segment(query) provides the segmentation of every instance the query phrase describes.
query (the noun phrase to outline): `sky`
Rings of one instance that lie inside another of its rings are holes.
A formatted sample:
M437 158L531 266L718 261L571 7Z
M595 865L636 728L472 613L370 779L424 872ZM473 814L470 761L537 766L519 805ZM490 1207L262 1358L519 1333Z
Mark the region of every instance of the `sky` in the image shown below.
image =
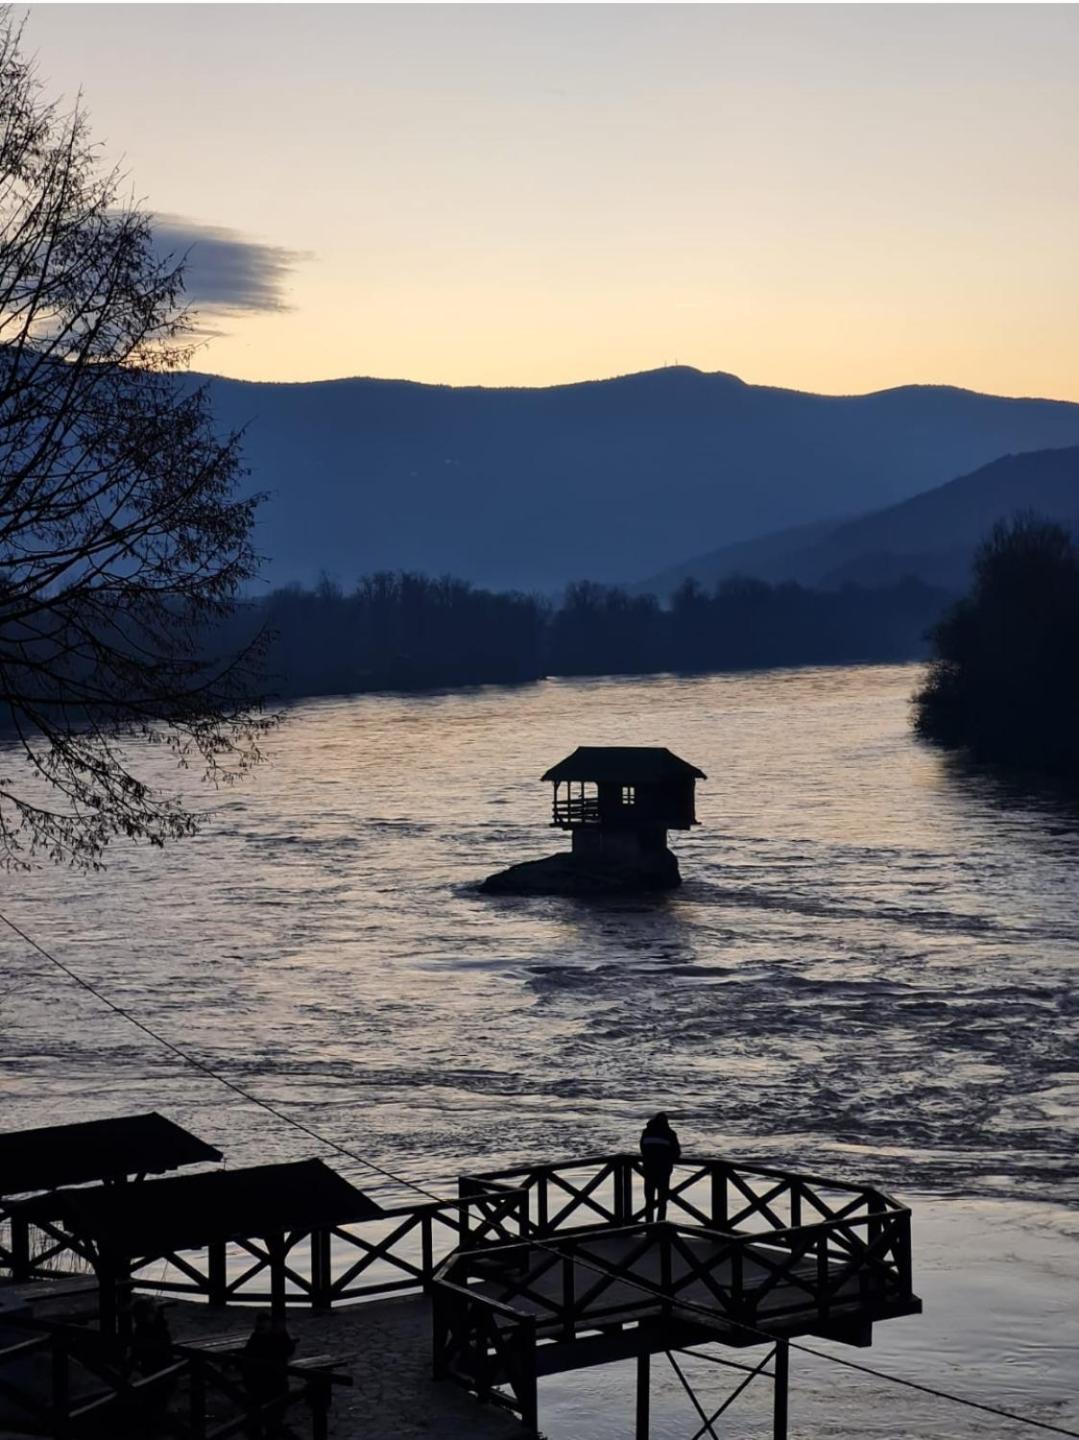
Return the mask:
M1072 5L84 5L32 5L25 33L49 95L83 95L96 136L158 219L159 242L189 256L191 288L209 334L197 368L255 380L303 380L366 374L452 384L547 385L679 364L732 372L751 382L847 394L909 383L949 383L997 393L1079 399L1079 7Z

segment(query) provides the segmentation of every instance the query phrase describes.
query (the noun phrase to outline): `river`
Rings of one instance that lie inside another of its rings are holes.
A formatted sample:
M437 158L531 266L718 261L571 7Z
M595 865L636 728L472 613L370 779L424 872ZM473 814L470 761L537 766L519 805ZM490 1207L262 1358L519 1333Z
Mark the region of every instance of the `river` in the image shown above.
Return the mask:
M307 1123L414 1180L446 1182L457 1170L633 1146L643 1117L660 1107L673 1114L685 1147L877 1182L906 1199L923 1198L937 1278L963 1248L954 1226L982 1254L979 1226L1017 1260L1008 1284L1034 1317L1074 1303L1079 1133L1079 807L963 770L911 738L908 711L918 667L873 665L719 676L575 680L447 694L319 700L292 706L268 742L269 760L245 785L218 794L180 777L206 819L200 835L161 851L118 848L104 875L47 869L5 876L5 908L19 924L124 1006ZM312 1143L160 1051L10 937L1 938L4 1128L158 1107L224 1149L233 1163L305 1156ZM668 898L617 903L480 897L474 883L505 864L562 847L539 774L579 744L665 744L708 774L698 786L698 829L672 838L686 883ZM1001 1356L985 1362L1005 1400L1069 1406L1054 1378L1079 1352L1079 1333L1056 1326L1054 1348L1020 1363L1014 1394ZM602 1388L558 1383L542 1416L553 1440L624 1433L594 1419ZM949 1416L877 1430L840 1408L831 1434L974 1435ZM902 1361L941 1355L928 1315L881 1328L914 1336ZM995 1355L982 1327L961 1353L964 1366ZM176 784L159 750L141 763ZM340 1165L357 1182L383 1195L369 1174ZM900 1395L915 1418L930 1410Z

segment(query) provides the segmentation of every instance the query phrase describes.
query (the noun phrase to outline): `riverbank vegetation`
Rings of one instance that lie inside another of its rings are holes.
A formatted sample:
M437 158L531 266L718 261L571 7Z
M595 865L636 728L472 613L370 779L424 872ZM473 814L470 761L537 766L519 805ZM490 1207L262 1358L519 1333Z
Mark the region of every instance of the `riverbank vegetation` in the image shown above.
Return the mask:
M725 580L709 591L687 581L663 607L655 597L585 581L570 586L559 604L521 593L484 591L457 579L387 572L364 578L350 594L326 580L312 591L297 587L276 591L233 623L249 628L264 625L270 633L267 688L281 697L529 681L548 675L642 674L671 671L693 673L773 666L903 660L925 654L925 633L951 597L913 580L877 590L850 586L830 591L744 579Z
M971 591L948 610L932 632L933 657L925 684L915 696L914 727L922 737L951 749L964 749L978 760L1079 780L1079 546L1063 527L1028 515L997 526L977 554Z

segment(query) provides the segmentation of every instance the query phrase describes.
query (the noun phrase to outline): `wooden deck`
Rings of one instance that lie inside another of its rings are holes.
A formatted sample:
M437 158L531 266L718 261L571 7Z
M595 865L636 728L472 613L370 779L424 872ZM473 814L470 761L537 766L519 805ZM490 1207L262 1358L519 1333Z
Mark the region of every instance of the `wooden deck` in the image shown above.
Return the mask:
M646 1367L648 1355L714 1341L737 1348L772 1344L777 1398L775 1436L786 1435L786 1343L794 1335L817 1335L856 1345L870 1345L875 1322L920 1312L921 1303L911 1288L910 1211L876 1190L758 1167L731 1167L720 1161L686 1160L675 1174L669 1205L670 1221L650 1223L642 1217L639 1162L625 1155L474 1178L489 1195L523 1186L529 1205L521 1240L463 1247L439 1268L433 1286L436 1368L489 1401L505 1405L534 1431L538 1377L636 1356Z
M503 1408L481 1408L459 1387L436 1383L431 1376L431 1308L425 1296L395 1296L320 1313L305 1308L288 1315L288 1330L297 1343L296 1359L302 1364L311 1355L333 1353L352 1385L334 1388L328 1426L331 1440L482 1440L520 1440L520 1426ZM249 1306L212 1307L187 1301L171 1301L165 1312L178 1347L214 1350L217 1337L230 1336L241 1345L252 1329L253 1313ZM99 1420L97 1429L87 1433L100 1440L104 1430L110 1440L152 1440L162 1432L147 1426L133 1434L118 1421L111 1427ZM28 1287L44 1317L63 1318L65 1287L35 1282L51 1292L47 1301ZM12 1424L16 1413L0 1392L0 1440L26 1440L27 1425ZM184 1433L186 1382L181 1375L169 1399L169 1409L177 1427L171 1434ZM290 1432L298 1440L310 1440L313 1420L303 1402L290 1410ZM238 1413L223 1395L208 1395L207 1419L214 1424L224 1424ZM18 1377L22 1383L36 1381L41 1394L49 1394L51 1382L48 1364ZM73 1401L87 1395L86 1379L76 1371L71 1374ZM81 1285L77 1299L80 1311L93 1296ZM74 1424L70 1433L79 1440L88 1432ZM0 1366L0 1380L8 1378Z
M830 1297L827 1319L822 1317L816 1295L819 1266L815 1257L805 1257L788 1265L789 1252L763 1243L742 1250L740 1266L726 1239L684 1234L685 1254L674 1248L668 1276L661 1245L639 1254L640 1231L612 1236L597 1232L586 1250L555 1260L550 1249L530 1249L521 1256L521 1273L485 1278L480 1266L472 1290L535 1320L536 1338L543 1348L538 1364L540 1374L575 1367L566 1355L547 1355L548 1342L576 1341L593 1330L612 1338L612 1328L653 1324L659 1320L706 1333L704 1337L738 1347L763 1343L764 1335L818 1334L868 1344L873 1322L921 1310L917 1298L872 1296L857 1272L838 1280ZM743 1323L728 1300L739 1291L750 1295L766 1291L752 1308L752 1323ZM608 1350L636 1354L640 1346L628 1336L626 1345L608 1345ZM716 1304L716 1288L723 1293L725 1304ZM596 1363L581 1351L581 1364ZM614 1277L604 1283L603 1271Z
M713 1290L700 1274L709 1273L716 1284L731 1292L735 1285L734 1262L720 1241L686 1235L686 1247L698 1262L699 1270L680 1255L673 1257L670 1281L664 1281L662 1257L657 1247L633 1261L637 1233L610 1237L597 1233L585 1256L571 1255L569 1275L562 1264L554 1264L536 1279L532 1293L521 1294L512 1282L480 1280L473 1289L536 1317L538 1337L560 1334L562 1323L558 1315L567 1296L580 1296L595 1288L600 1266L617 1276L581 1312L575 1329L586 1329L590 1322L605 1324L632 1322L673 1310L683 1320L730 1330L737 1327L727 1323L715 1304ZM756 1322L798 1311L817 1318L811 1292L816 1275L816 1261L805 1258L792 1267L792 1277L773 1288L756 1309ZM742 1283L749 1289L762 1287L786 1257L782 1251L762 1245L744 1251ZM835 1308L849 1304L860 1307L858 1278L852 1276L843 1281L833 1301ZM550 1251L532 1249L524 1263L530 1268L542 1263ZM669 1305L664 1297L673 1293L678 1297Z
M910 1211L874 1188L714 1158L684 1158L672 1178L667 1222L648 1223L639 1157L618 1153L461 1177L458 1197L403 1206L347 1223L310 1223L275 1235L231 1229L227 1243L215 1235L199 1249L172 1234L133 1257L122 1283L111 1277L110 1305L121 1292L144 1291L201 1298L207 1317L236 1313L233 1306L269 1303L291 1323L336 1325L348 1313L374 1315L396 1294L412 1292L428 1326L424 1344L383 1362L389 1371L432 1368L536 1431L537 1377L634 1356L645 1373L649 1354L717 1341L729 1347L772 1345L777 1402L775 1436L785 1436L786 1343L794 1335L820 1335L858 1345L870 1344L874 1323L921 1310L911 1282ZM43 1207L24 1212L26 1234L8 1256L8 1268L35 1287L60 1270L100 1269L78 1224ZM132 1386L85 1350L87 1330L107 1331L103 1309L77 1336L48 1340L59 1360L50 1373L67 1375L69 1338L80 1353L73 1358L123 1395ZM202 1351L188 1349L176 1358L184 1376L198 1367L202 1389L213 1384L225 1402L235 1384ZM25 1351L0 1347L0 1393ZM147 1183L141 1193L148 1201L171 1181ZM64 1412L69 1400L58 1391L50 1410Z

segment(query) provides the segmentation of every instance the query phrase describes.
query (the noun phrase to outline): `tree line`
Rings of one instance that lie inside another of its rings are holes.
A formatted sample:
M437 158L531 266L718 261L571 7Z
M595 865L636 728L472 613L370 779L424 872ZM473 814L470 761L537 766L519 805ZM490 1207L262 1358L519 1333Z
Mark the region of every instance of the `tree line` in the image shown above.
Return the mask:
M1065 528L1029 514L997 525L976 556L972 589L946 612L932 632L933 658L924 684L915 697L914 727L922 737L950 749L964 750L976 759L1073 780L1079 779L1079 546Z
M742 578L725 579L710 590L687 580L664 605L655 597L589 581L570 584L560 602L529 594L486 590L454 578L399 572L365 576L350 593L325 578L315 588L287 587L242 610L233 620L223 648L235 647L261 627L266 632L266 686L278 697L530 681L549 675L684 673L776 666L902 660L925 654L925 634L951 597L914 579L877 590L850 585L830 591Z

